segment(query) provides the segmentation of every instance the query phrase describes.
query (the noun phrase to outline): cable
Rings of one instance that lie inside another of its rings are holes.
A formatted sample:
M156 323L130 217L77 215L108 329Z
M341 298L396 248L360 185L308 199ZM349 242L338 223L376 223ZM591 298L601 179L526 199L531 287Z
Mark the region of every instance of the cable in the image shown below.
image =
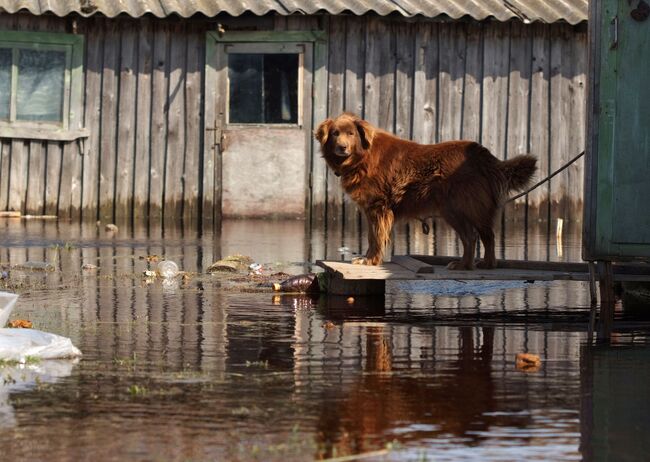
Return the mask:
M585 154L585 151L583 151L559 169L554 172L525 191L519 194L508 199L505 203L510 202L530 193L530 192L551 179L555 176L560 173L567 168Z

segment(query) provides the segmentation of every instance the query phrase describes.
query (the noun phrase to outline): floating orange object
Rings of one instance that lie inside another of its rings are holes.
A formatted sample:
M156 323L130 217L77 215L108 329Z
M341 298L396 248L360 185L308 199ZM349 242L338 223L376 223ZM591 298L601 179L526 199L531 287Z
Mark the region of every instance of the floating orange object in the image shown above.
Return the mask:
M8 326L12 328L32 328L32 322L28 320L16 319L17 320L13 320L8 323Z
M541 360L539 356L534 354L528 353L518 353L516 356L516 368L520 370L529 371L533 372L538 370L541 366Z

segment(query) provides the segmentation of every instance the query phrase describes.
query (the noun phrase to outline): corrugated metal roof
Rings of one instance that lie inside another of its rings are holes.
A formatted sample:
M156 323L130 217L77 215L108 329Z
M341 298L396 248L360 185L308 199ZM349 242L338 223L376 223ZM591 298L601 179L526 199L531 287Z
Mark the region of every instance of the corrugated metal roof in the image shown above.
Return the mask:
M0 0L0 9L10 13L26 10L36 15L51 13L60 16L76 13L86 16L100 13L111 18L124 13L136 18L149 13L161 18L172 15L188 17L198 14L203 14L209 17L222 13L238 16L248 12L260 15L271 13L286 15L297 13L310 15L320 12L335 14L350 12L357 15L373 12L383 16L396 13L406 17L421 16L431 18L443 15L456 19L466 16L479 20L493 17L500 21L505 21L517 17L525 21L539 21L550 23L564 20L572 25L587 20L588 0Z

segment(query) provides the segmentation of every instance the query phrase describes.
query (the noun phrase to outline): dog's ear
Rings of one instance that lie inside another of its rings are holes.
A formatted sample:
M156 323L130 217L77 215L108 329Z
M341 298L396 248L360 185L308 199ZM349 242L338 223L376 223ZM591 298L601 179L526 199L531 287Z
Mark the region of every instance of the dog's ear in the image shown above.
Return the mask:
M371 147L375 133L375 129L366 121L362 119L356 119L354 122L361 139L363 149L367 150Z
M328 118L321 123L317 128L315 132L315 138L319 141L321 145L324 145L327 141L330 129L333 123L333 120Z

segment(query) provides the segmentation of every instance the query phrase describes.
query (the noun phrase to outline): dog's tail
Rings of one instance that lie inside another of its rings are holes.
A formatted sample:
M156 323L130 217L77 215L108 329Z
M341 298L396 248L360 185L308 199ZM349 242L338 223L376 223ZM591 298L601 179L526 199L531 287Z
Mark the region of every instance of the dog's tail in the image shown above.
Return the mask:
M507 179L507 186L508 190L523 190L529 183L538 168L536 166L537 158L531 155L519 155L501 162L501 167Z

